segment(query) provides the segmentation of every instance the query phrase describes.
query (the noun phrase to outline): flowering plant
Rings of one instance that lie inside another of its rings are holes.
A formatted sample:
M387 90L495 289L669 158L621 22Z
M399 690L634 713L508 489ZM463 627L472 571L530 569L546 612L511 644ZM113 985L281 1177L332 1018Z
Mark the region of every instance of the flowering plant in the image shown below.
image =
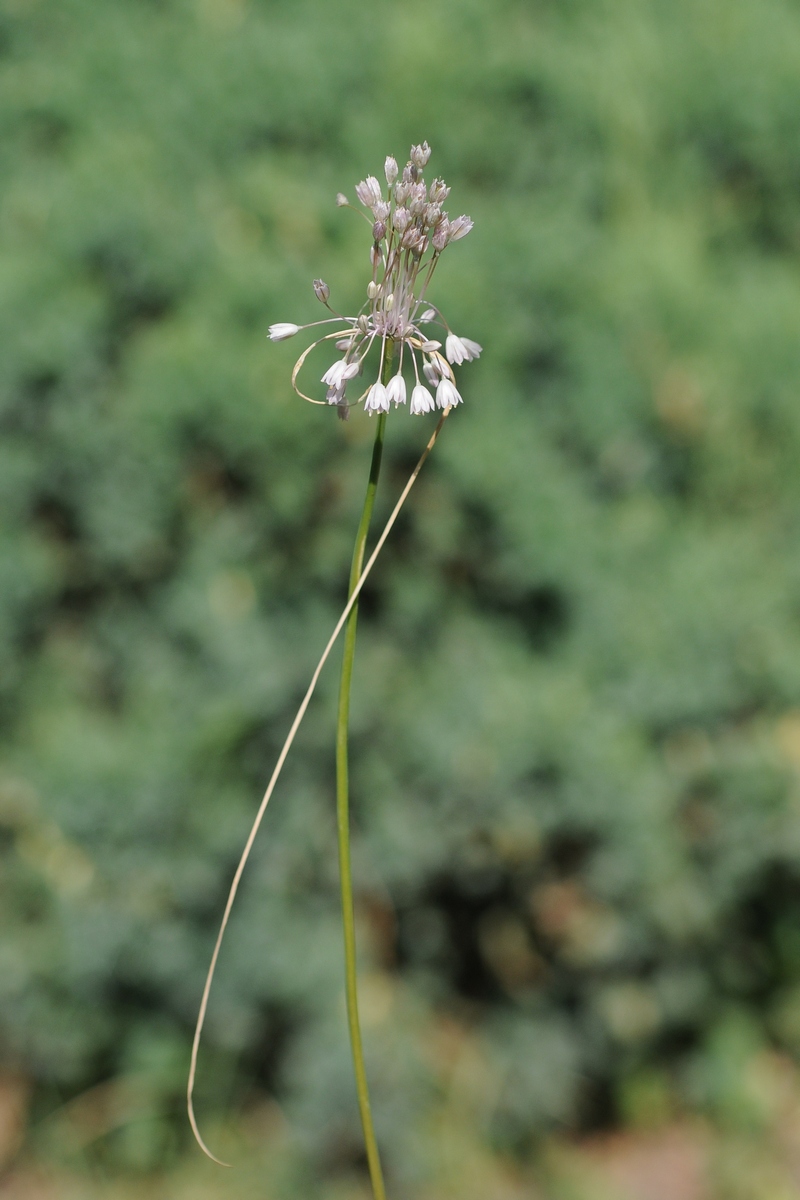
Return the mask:
M394 157L385 158L386 196L377 178L369 176L355 187L358 200L371 214L370 279L365 303L355 316L342 316L330 306L330 288L319 278L313 284L317 298L334 315L303 326L284 322L270 325L269 336L272 341L286 340L303 330L336 323L339 328L316 339L299 357L292 372L292 385L299 395L313 403L335 405L340 418L348 419L350 408L363 401L365 411L378 416L368 483L353 552L347 603L321 656L283 746L255 818L232 882L204 987L195 1031L187 1091L188 1112L193 1131L202 1149L218 1163L199 1133L192 1102L199 1046L217 960L241 877L274 787L326 661L341 629L346 629L339 690L336 744L337 826L344 939L347 1012L357 1094L374 1200L385 1200L385 1188L372 1118L359 1021L354 910L350 859L348 751L349 704L357 625L357 600L366 579L449 413L462 401L451 366L476 359L483 349L477 342L454 335L438 308L427 302L426 292L444 247L466 236L474 224L465 214L451 221L442 206L450 190L438 177L427 187L422 174L431 154L427 141L411 148L410 159L401 173ZM408 400L404 368L410 362L415 379L408 410L416 416L440 409L441 417L365 565L365 548L380 470L387 412ZM342 355L322 374L327 399L317 400L299 390L296 379L313 347L332 340ZM348 388L364 373L366 360L375 343L380 347L377 376L355 400L348 399ZM421 326L441 325L446 341L431 339ZM340 207L353 207L342 193L336 201Z

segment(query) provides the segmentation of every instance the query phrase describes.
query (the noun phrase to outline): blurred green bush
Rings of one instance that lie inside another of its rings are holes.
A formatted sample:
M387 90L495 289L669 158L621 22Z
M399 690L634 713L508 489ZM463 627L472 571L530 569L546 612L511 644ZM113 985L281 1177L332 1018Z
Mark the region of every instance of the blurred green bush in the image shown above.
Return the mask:
M743 1124L760 1119L739 1064L765 1049L800 1054L800 158L800 13L790 0L429 1L364 7L347 0L7 0L0 15L0 714L2 722L0 1010L5 1061L34 1079L38 1114L114 1076L137 1090L151 1122L93 1125L101 1152L145 1168L178 1152L188 1042L222 901L251 816L301 692L341 604L372 429L363 414L344 426L290 394L292 349L265 341L269 322L316 318L311 278L323 275L346 310L363 287L366 246L361 225L332 198L422 137L476 229L437 273L437 295L457 330L485 344L482 361L461 371L466 403L450 422L365 595L353 717L354 792L365 1018L380 1133L394 1180L411 1188L437 1152L431 1116L449 1095L490 1145L519 1153L549 1127L592 1128L686 1106ZM219 1115L271 1091L320 1171L358 1167L359 1139L342 1011L332 778L332 678L326 680L272 805L220 965L201 1073L199 1108ZM390 421L385 513L428 429L400 413Z

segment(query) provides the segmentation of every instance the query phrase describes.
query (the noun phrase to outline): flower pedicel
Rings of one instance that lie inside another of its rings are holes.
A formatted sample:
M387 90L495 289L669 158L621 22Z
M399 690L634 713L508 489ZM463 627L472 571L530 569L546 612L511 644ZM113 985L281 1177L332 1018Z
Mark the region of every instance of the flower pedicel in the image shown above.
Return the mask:
M343 355L321 377L327 387L326 400L346 420L350 407L363 401L366 412L382 413L407 402L407 390L403 367L413 370L414 382L408 410L414 415L454 407L462 402L451 366L479 357L482 347L475 341L454 335L438 309L426 300L427 290L442 252L451 243L465 237L474 224L466 214L451 220L442 206L450 190L438 177L427 186L422 173L432 153L427 143L412 147L410 159L401 173L394 157L385 158L386 192L375 176L369 176L355 187L360 204L371 213L372 246L370 252L371 274L365 303L355 316L335 316L302 326L284 322L271 325L268 333L272 341L282 341L306 329L337 323L340 328L317 339L296 361L291 383L302 398L321 404L298 389L297 378L309 352L322 342L330 340ZM361 387L365 361L374 343L380 347L377 376L354 400L347 394ZM316 297L329 309L330 288L320 279L313 284ZM421 327L439 323L446 332L445 343L430 337ZM341 192L336 200L340 207L353 207Z

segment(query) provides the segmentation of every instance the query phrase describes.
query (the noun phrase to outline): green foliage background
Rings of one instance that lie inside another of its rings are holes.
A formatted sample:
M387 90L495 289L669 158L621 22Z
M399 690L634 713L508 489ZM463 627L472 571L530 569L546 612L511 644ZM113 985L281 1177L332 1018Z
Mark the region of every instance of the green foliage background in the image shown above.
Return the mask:
M432 0L365 6L342 0L5 0L0 13L0 712L2 724L0 1013L5 1061L34 1080L38 1116L110 1077L134 1082L146 1117L103 1130L96 1152L142 1169L167 1161L185 1142L180 1110L190 1033L222 901L250 819L311 669L341 606L373 427L359 414L345 426L290 393L295 344L268 344L269 322L318 318L310 281L321 274L345 311L361 296L367 231L332 198L423 137L475 231L443 258L434 295L456 329L486 346L481 360L460 370L465 403L449 422L365 595L352 720L356 857L368 1051L379 1130L397 1195L416 1195L440 1153L432 1117L449 1088L463 1099L466 1128L499 1154L525 1155L549 1129L593 1130L652 1111L700 1111L734 1123L757 1119L739 1067L766 1046L800 1052L800 277L800 14L794 0ZM343 1017L333 806L331 669L288 765L251 865L213 993L198 1101L207 1121L274 1095L306 1163L303 1187L359 1169L358 1131ZM387 512L428 433L428 423L392 413L378 518ZM450 1046L468 1042L480 1067L454 1079Z

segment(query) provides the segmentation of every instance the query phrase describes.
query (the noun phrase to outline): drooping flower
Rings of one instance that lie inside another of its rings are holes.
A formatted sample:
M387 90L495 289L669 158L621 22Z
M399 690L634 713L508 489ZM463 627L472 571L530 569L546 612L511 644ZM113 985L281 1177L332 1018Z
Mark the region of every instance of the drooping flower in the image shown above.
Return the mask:
M393 401L396 406L402 403L406 403L406 383L401 373L393 375L386 387L387 398L391 401Z
M375 382L370 388L365 401L365 410L372 412L389 412L389 397L386 389L383 384L379 382Z
M433 397L429 390L421 384L417 384L412 391L410 406L410 411L413 415L424 414L433 411L435 407L435 402Z
M300 331L301 327L295 324L283 322L274 324L269 327L268 334L270 340L275 341L284 340L293 336Z
M437 386L436 397L436 404L438 408L444 409L454 407L463 402L462 398L452 382L448 379L442 378Z
M422 173L432 153L426 141L412 147L409 160L401 171L394 157L388 155L384 163L385 189L377 177L370 174L356 185L356 197L371 213L370 277L367 282L365 302L355 316L334 316L302 326L282 322L269 327L269 337L276 342L292 336L301 329L331 324L335 331L322 335L313 346L331 340L344 356L325 370L321 381L327 385L326 399L344 418L352 405L363 401L365 412L384 413L408 399L403 368L413 369L415 381L408 410L415 416L462 403L451 367L477 358L481 351L479 343L453 334L439 310L425 298L440 256L449 243L463 238L472 229L472 220L464 214L451 221L442 207L451 189L438 177L427 187ZM378 363L377 376L356 399L347 400L348 385L362 373L371 351ZM298 375L312 346L307 348L294 367L292 382L299 395L316 403L326 403L304 394L297 385ZM422 324L439 323L445 330L445 345L422 332ZM330 289L322 280L314 280L315 296L335 314L329 303ZM353 207L342 192L337 194L336 205ZM435 392L436 399L420 380L420 373ZM399 350L399 367L392 365Z
M461 338L450 332L446 338L445 351L447 359L451 364L461 364L465 361L471 361L480 355L482 348L477 342L467 338Z

